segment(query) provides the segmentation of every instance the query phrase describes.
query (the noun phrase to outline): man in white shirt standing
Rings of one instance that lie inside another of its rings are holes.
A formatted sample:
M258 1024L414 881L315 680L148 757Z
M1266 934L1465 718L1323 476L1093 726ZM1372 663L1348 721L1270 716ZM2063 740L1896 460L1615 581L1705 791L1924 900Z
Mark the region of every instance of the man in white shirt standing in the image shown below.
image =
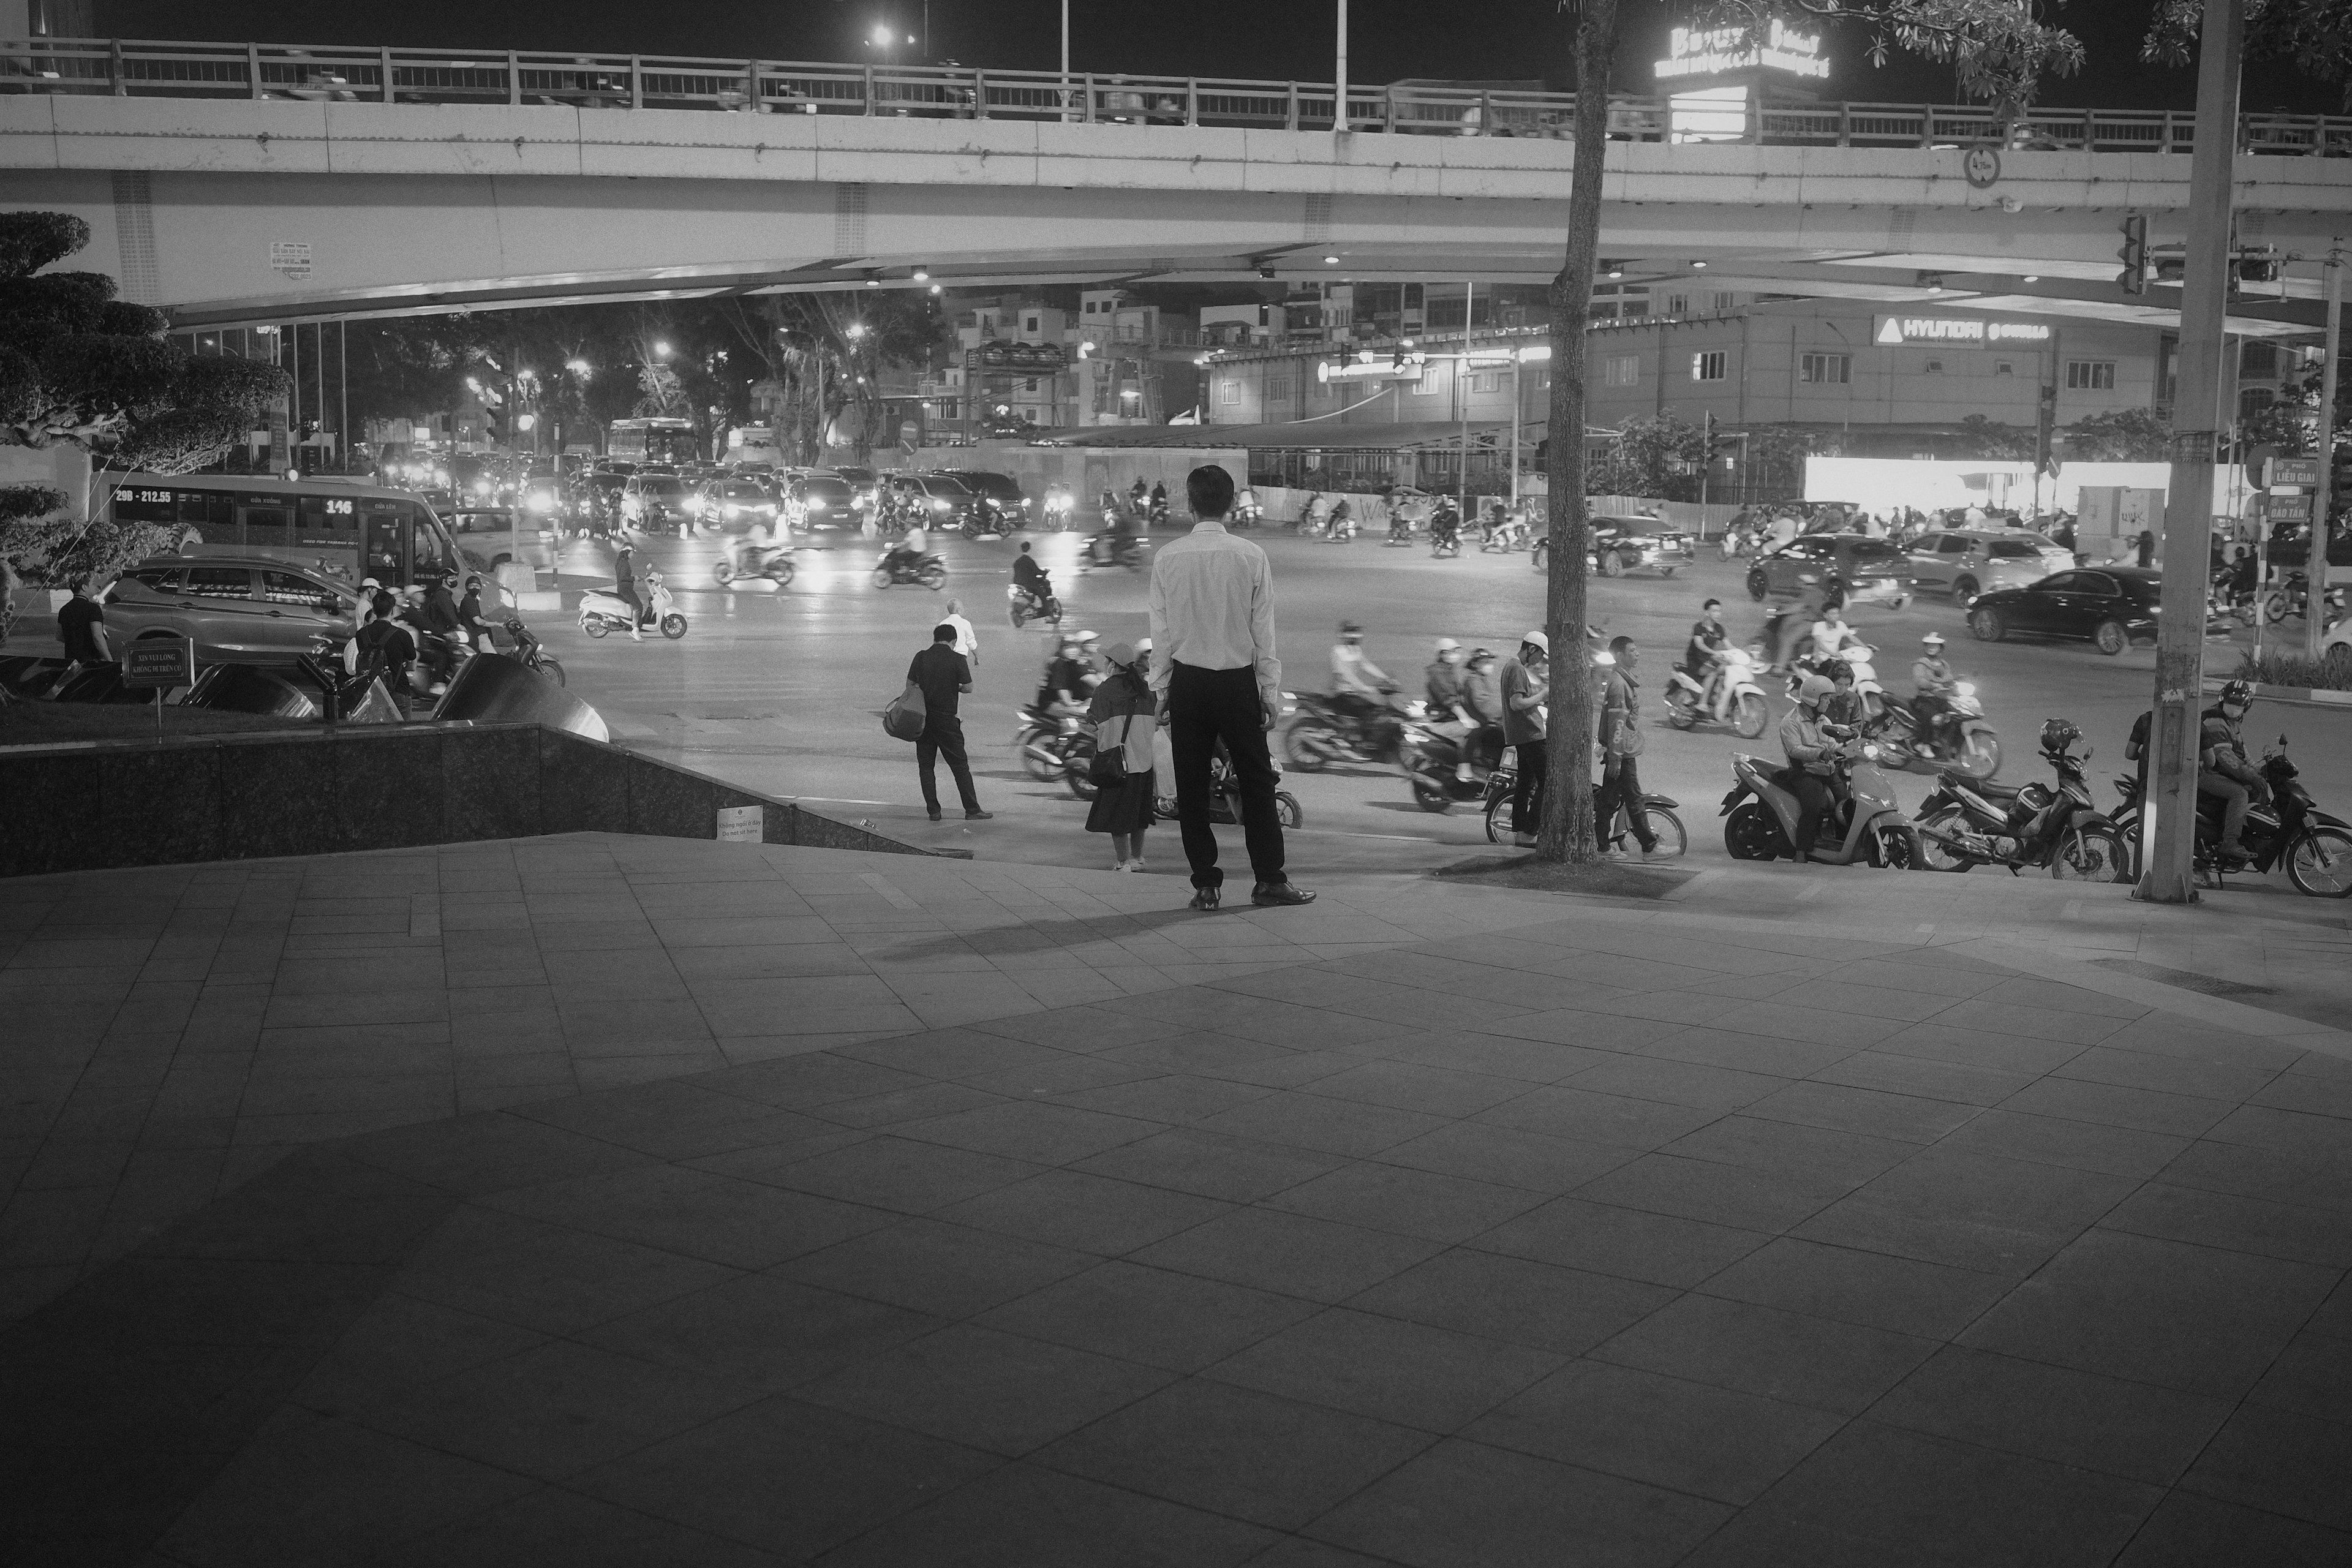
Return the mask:
M1211 814L1210 777L1214 749L1222 742L1233 766L1254 882L1252 903L1263 906L1306 904L1316 897L1287 880L1276 796L1276 777L1265 741L1280 712L1280 666L1276 651L1270 566L1261 547L1228 533L1224 521L1234 499L1234 480L1222 468L1203 465L1187 478L1188 500L1197 521L1191 531L1155 552L1148 603L1152 651L1149 681L1170 734L1180 828L1195 893L1189 907L1206 911L1219 907L1223 878Z
M947 625L956 628L956 638L953 647L955 652L964 657L975 673L981 664L976 633L971 623L962 615L960 599L951 597L947 602L945 614L938 624Z

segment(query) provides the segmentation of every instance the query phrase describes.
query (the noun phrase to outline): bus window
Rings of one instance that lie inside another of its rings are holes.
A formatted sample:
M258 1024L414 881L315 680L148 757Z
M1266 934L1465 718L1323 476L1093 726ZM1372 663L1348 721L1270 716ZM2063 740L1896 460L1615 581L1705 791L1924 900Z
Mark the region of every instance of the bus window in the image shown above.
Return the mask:
M454 552L449 549L446 536L438 524L424 515L412 511L411 530L412 550L412 581L422 581L455 567Z
M299 499L296 542L300 546L352 549L357 546L358 518L356 499L346 496L305 495Z
M361 576L374 578L386 586L399 585L406 581L403 569L407 519L398 510L388 509L372 513L365 520L364 548Z
M240 501L236 509L240 543L249 547L285 549L292 543L293 508L289 503L273 499L267 504L257 504L257 498L249 498Z
M233 498L226 493L181 489L177 493L177 521L182 526L194 531L195 540L200 542L207 536L224 542L233 538Z

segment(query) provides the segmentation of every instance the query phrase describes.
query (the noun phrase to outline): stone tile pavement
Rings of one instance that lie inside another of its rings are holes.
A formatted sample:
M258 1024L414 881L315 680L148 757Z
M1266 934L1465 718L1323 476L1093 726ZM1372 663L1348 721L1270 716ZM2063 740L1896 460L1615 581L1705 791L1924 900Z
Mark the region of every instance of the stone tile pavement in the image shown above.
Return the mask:
M57 879L0 887L11 1202L0 1226L16 1318L0 1343L0 1535L23 1563L267 1563L1740 1564L2337 1563L2352 1552L2352 1038L2328 1028L2002 937L1927 931L1880 903L1869 936L1816 919L1566 900L1391 879L1341 879L1312 910L1188 915L1177 879L601 837L387 855Z

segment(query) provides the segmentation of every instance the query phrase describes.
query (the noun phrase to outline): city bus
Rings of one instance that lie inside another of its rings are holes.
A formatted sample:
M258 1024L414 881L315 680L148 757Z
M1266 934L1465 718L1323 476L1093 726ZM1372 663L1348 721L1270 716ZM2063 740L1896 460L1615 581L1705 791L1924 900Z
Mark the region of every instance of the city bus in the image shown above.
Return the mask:
M662 417L623 418L612 422L607 443L607 458L635 464L681 464L699 460L700 449L690 422L682 418Z
M186 551L217 548L266 555L331 573L352 584L371 575L388 587L402 587L444 569L489 574L498 558L457 545L443 521L415 493L331 477L290 480L255 476L201 474L169 477L133 472L116 484L106 509L113 521L185 527L189 531Z

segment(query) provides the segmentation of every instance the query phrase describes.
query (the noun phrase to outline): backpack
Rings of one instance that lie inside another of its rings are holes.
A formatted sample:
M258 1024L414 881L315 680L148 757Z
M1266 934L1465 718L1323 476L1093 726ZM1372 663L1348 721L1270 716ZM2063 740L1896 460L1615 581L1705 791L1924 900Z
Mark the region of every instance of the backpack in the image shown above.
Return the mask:
M883 726L885 732L893 738L910 742L920 740L928 722L928 707L920 685L909 679L904 689L883 711Z

